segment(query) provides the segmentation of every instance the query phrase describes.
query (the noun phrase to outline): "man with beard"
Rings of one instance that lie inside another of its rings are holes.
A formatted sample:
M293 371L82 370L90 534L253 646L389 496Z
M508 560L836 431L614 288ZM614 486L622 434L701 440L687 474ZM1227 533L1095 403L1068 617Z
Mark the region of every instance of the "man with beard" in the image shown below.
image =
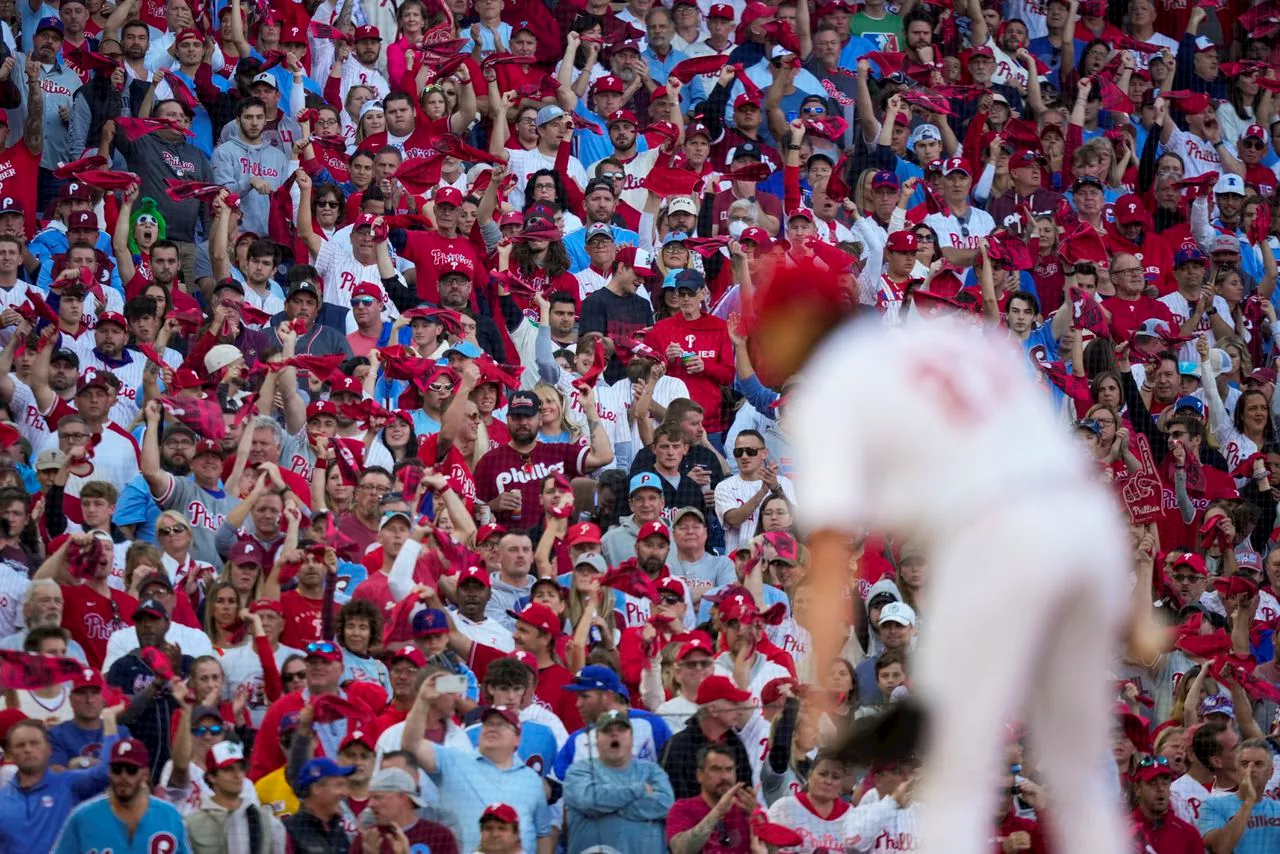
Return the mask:
M215 650L208 636L203 629L181 624L170 620L164 633L164 641L179 648L192 659L215 655ZM153 600L159 603L167 613L174 614L178 603L173 583L170 579L167 571L160 571L148 576L136 586L141 601ZM113 632L108 642L102 670L107 673L117 661L140 647L137 629L131 626ZM236 649L251 650L251 645ZM224 668L228 661L223 657ZM181 574L178 581L185 580Z
M593 388L580 392L580 400L588 426L590 445L542 442L538 437L538 419L542 404L533 392L520 391L509 396L507 422L511 438L507 444L491 450L482 457L475 469L477 497L489 504L497 522L511 529L527 528L536 523L541 480L552 472L559 471L571 478L582 476L613 462L613 449L599 416Z
M91 371L107 372L119 379L121 384L117 403L125 405L121 408L129 410L115 413L117 420L126 425L132 423L142 396L143 372L149 362L129 346L128 322L123 315L110 310L99 315L94 331L95 345L84 365L86 375Z
M180 510L191 523L193 538L191 551L194 559L217 566L222 562L215 544L215 533L238 502L222 490L223 455L221 446L213 440L194 441L196 437L190 430L176 421L166 429L161 441L160 427L163 410L158 401L149 401L144 411L147 427L143 437L141 471L151 495L160 508ZM169 466L165 466L164 447L170 451Z
M62 625L64 599L61 589L57 583L50 579L38 579L26 585L22 598L22 620L26 627L0 639L0 649L22 651L30 630L42 627L58 627ZM85 651L73 638L67 641L67 656L86 663Z
M39 67L38 86L33 86L28 78L28 63L15 64L12 69L11 79L24 98L23 108L26 112L34 109L43 110L43 145L40 161L37 206L42 210L66 182L53 176L53 172L60 164L70 161L68 131L73 95L82 83L76 73L58 62L63 40L64 26L58 17L44 17L37 24L33 39L32 56ZM30 92L39 89L42 107L30 108Z
M141 177L140 196L153 198L166 221L166 237L178 251L185 282L195 282L195 242L198 219L203 216L204 203L198 199L175 201L168 196L165 182L168 178L213 182L212 168L206 155L179 130L159 130L132 141L118 132L114 121L104 124L101 153L109 157L114 149L123 155L130 170ZM153 118L171 120L182 128L190 128L191 118L177 100L166 100L155 104L152 113ZM153 281L172 284L178 269L171 270L172 275L162 274L156 253L158 247L153 247L151 260Z
M600 223L610 228L616 246L639 246L640 240L639 233L616 224L615 217L618 205L618 199L614 192L613 181L595 177L587 186L584 198L584 208L586 215L584 227L568 234L562 242L570 260L570 272L579 273L587 269L589 260L585 244L588 230L592 224ZM600 164L596 163L591 168L593 175ZM624 127L626 122L611 126Z
M86 442L92 440L96 445L80 457L85 465L77 464L70 469L74 480L68 482L66 493L67 502L65 507L67 518L78 524L82 522L78 502L80 486L89 478L109 481L119 492L138 474L141 452L134 437L108 416L118 397L118 381L113 374L99 371L88 372L77 381L73 407L65 400L54 393L47 381L47 363L43 364L44 354L37 354L37 366L32 375L32 388L38 402L53 401L48 405L41 405L47 425L53 430L58 430L62 419L75 415L81 419ZM55 446L53 437L48 437L36 452Z
M1178 154L1184 165L1184 179L1192 179L1209 172L1243 174L1245 169L1236 156L1233 146L1224 140L1213 103L1208 96L1198 92L1178 97L1176 104L1183 114L1187 130L1177 127L1168 115L1168 102L1163 96L1155 100L1155 123L1161 127L1161 140L1167 152Z
M487 273L467 234L459 233L459 213L464 201L463 193L454 187L442 186L436 190L434 197L434 230L408 230L401 252L402 256L416 265L418 295L420 299L432 302L443 302L444 296L438 284L446 269L467 270L472 288L479 288L487 284ZM506 173L505 167L497 166L493 171L491 180L500 184ZM461 308L456 304L445 307Z
M365 25L356 28L353 48L342 42L337 42L335 59L326 84L327 90L337 81L339 88L339 97L330 99L331 103L345 104L350 87L359 85L371 88L374 92L373 100L383 100L391 91L387 80L376 66L382 47L380 31L376 26ZM322 68L319 57L313 57L313 68Z
M580 189L587 185L586 172L578 158L571 156L566 167L558 167L558 151L561 143L572 136L572 125L562 108L556 105L549 105L539 109L535 117L538 142L533 150L514 150L506 148L507 131L505 123L499 122L495 127L490 141L489 153L506 163L509 171L517 176L516 184L507 200L518 209L523 209L527 186L534 173L546 169L556 169L561 171L563 180L572 180Z
M492 581L489 571L477 567L468 567L458 575L453 602L455 608L451 608L453 630L474 643L492 647L504 653L509 653L515 649L512 632L496 619L486 614L487 606L492 594Z
M264 135L266 120L265 102L253 97L239 102L237 122L229 125L213 155L212 165L214 182L239 195L243 214L243 228L258 234L267 234L270 195L284 182L289 171L289 155L271 144Z
M198 438L192 429L176 420L165 428L162 438L157 439L150 431L144 434L139 476L130 481L121 492L113 520L127 537L147 542L156 542L155 526L162 510L153 497L146 477L148 460L148 443L159 443L158 470L175 478L186 478L191 472L191 465Z
M639 123L635 113L628 109L620 109L606 116L606 132L613 145L613 151L609 156L622 164L626 176L621 197L625 203L636 209L643 209L649 192L639 185L654 166L663 149L659 147L649 148L647 143L641 148L644 138L638 133ZM589 174L596 174L598 161L587 167ZM679 90L678 81L673 78L674 90ZM673 86L669 84L668 89L674 97Z
M132 738L114 743L109 754L109 792L107 797L93 800L75 809L71 814L53 850L57 854L74 854L91 850L133 851L135 839L147 840L151 850L189 854L186 830L178 810L169 803L151 795L147 775L150 759L147 749L139 740ZM171 778L170 789L188 785L186 780L176 781Z
M14 765L18 771L12 782L0 791L0 841L7 850L50 851L68 816L78 804L98 795L108 783L108 765L101 763L85 770L54 771L50 769L51 745L43 724L32 719L17 722L8 732L5 741L6 761ZM103 709L104 751L112 751L117 743L116 708Z
M1214 188L1214 200L1218 216L1211 221L1193 217L1195 238L1204 250L1213 256L1215 268L1231 266L1244 276L1257 282L1263 279L1265 267L1243 226L1246 186L1244 180L1237 174L1223 174L1216 182ZM1229 264L1219 263L1218 253L1222 251L1219 246L1227 247L1227 253L1236 256L1228 259ZM1197 202L1207 206L1207 200Z
M594 80L590 86L591 106L589 110L585 99L579 99L571 87L576 52L584 47L575 32L567 36L570 47L565 62L561 63L558 73L561 77L563 97L567 97L569 110L584 119L597 125L603 125L604 119L623 107L641 86L640 79L634 78L628 82L612 74L607 74ZM612 150L612 143L608 136L601 136L584 127L575 129L573 135L582 161L593 163L609 155ZM591 56L592 47L586 52Z

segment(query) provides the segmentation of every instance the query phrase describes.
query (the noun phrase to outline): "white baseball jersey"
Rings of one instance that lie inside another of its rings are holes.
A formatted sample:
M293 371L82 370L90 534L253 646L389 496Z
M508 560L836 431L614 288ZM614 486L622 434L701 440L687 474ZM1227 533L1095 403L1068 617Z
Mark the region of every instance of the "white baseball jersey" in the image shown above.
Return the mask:
M148 361L141 353L131 348L126 348L122 354L122 364L113 366L106 362L95 350L91 352L89 358L81 361L81 377L87 379L99 373L108 373L114 375L121 383L116 404L109 414L112 420L128 430L134 419L122 420L124 416L136 416L141 405L143 394L143 374Z
M853 846L854 825L852 815L856 810L846 802L837 800L829 816L823 817L816 813L806 794L802 792L794 796L783 797L771 805L768 810L769 821L791 828L804 838L800 850L809 851L825 850L832 851L843 851Z
M751 516L735 527L730 527L725 521L725 514L747 503L759 492L763 485L761 480L745 481L741 475L736 474L721 481L715 488L715 511L725 529L725 553L732 555L740 545L749 544L756 531L759 515L759 505ZM795 507L796 499L794 486L791 479L779 474L778 483L788 501Z
M370 87L375 91L375 100L381 100L389 94L390 88L387 79L376 69L371 69L361 64L353 53L348 56L341 69L340 89L342 101L346 102L347 95L351 87L359 85Z
M986 211L971 207L964 218L958 217L953 213L945 216L941 213L929 214L923 222L932 228L938 234L938 248L977 249L981 238L985 237L995 230L994 220Z
M907 852L920 850L920 819L923 806L917 801L902 809L893 797L885 797L867 806L856 807L847 813L849 839L845 850L860 852Z
M529 180L535 172L546 169L553 170L557 169L555 155L545 155L535 148L531 150L520 149L507 151L509 171L517 176L516 184L509 196L510 203L518 209L523 209L525 200L525 190ZM585 188L587 181L587 174L581 162L576 157L570 156L566 170L561 173L563 178L571 179L581 188Z
M17 632L23 623L22 612L23 599L30 580L26 574L18 571L7 563L0 562L0 637L7 637Z
M1194 307L1178 290L1159 298L1160 302L1167 306L1177 325L1172 331L1175 335L1192 313ZM1216 337L1212 329L1210 318L1203 314L1195 331L1200 333L1207 341L1211 348L1215 346ZM1189 341L1179 347L1179 361L1200 363L1196 349L1196 341ZM1223 296L1214 296L1213 306L1224 319L1231 317L1231 311Z
M27 439L33 448L40 447L52 432L40 411L31 388L16 375L11 373L9 377L14 387L14 393L8 405L9 412L15 426L23 437Z
M1194 825L1198 822L1202 805L1211 795L1210 789L1203 785L1188 774L1184 774L1173 781L1170 787L1170 800L1171 806L1176 816Z
M601 273L590 266L573 275L579 283L580 299L584 299L591 294L605 287L612 278L611 274Z
M1029 482L1088 485L1088 463L1082 450L1077 452L1046 395L1024 369L1025 357L1006 342L978 336L955 322L920 319L902 327L887 330L874 321L847 324L824 343L805 369L806 382L796 394L793 445L797 462L797 503L810 529L851 530L862 525L905 533L950 530L957 516L1026 488ZM833 423L844 440L833 440Z

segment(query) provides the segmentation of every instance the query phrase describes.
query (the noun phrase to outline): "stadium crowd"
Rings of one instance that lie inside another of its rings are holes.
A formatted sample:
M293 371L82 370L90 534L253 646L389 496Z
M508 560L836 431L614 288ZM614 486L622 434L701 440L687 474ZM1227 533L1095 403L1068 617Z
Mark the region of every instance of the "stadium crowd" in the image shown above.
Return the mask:
M1143 854L1280 851L1280 395L1276 395L1280 1L886 0L671 0L333 0L247 4L239 0L0 0L0 400L8 417L0 426L0 851L440 854L880 852L917 850L923 754L854 768L832 750L849 727L912 695L912 648L928 624L929 551L907 532L865 531L849 571L841 658L828 668L814 661L814 600L787 423L790 377L756 373L751 336L768 307L755 286L783 270L801 287L836 289L872 323L912 324L943 316L1016 344L1132 530L1134 605L1171 628L1167 654L1115 660L1114 798ZM1007 769L991 828L992 852L1054 852L1054 792L1010 709Z

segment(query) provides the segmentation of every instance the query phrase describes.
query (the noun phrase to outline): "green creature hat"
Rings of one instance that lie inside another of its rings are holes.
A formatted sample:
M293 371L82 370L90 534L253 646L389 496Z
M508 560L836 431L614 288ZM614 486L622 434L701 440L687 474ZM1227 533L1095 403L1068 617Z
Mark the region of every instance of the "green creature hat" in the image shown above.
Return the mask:
M135 255L140 254L141 250L138 246L134 235L137 222L144 216L151 216L157 223L158 242L166 239L167 223L163 214L159 211L156 201L149 197L142 197L131 214L129 236L129 249Z

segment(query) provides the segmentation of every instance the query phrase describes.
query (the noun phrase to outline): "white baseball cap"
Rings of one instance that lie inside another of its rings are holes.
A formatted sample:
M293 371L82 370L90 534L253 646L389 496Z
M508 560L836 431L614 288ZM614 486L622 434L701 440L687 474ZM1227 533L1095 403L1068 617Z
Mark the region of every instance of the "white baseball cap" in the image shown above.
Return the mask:
M879 626L891 622L906 626L913 627L918 623L916 613L912 607L902 602L891 602L882 608L879 618Z
M261 72L252 79L250 86L251 87L260 83L268 85L275 89L279 90L279 85L277 80L274 75L269 72Z

